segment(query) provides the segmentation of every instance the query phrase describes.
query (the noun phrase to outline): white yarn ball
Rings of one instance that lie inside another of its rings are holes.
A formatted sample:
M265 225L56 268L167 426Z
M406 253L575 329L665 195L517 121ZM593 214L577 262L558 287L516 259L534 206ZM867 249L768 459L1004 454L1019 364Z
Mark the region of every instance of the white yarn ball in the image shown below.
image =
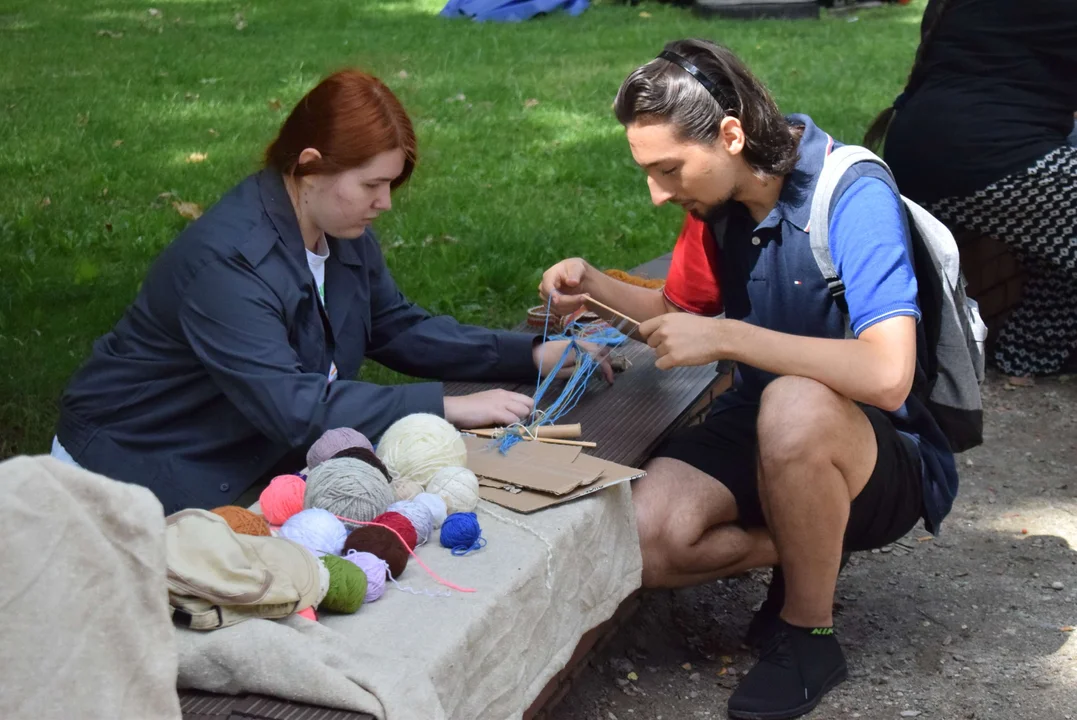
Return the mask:
M465 467L446 467L437 471L431 479L427 486L427 491L441 497L445 502L449 514L460 512L469 512L475 509L479 500L479 485L476 475L470 470Z
M445 500L435 494L424 492L414 496L414 502L424 505L430 510L433 518L434 528L440 528L447 516L448 512Z
M465 465L467 457L466 446L460 433L452 424L438 416L426 413L414 413L398 420L387 429L379 441L376 453L389 470L392 481L411 480L425 487L435 473L444 467Z
M391 483L390 487L394 492L395 496L398 501L408 501L413 499L419 494L423 492L423 487L416 482L409 480L400 480L395 482Z

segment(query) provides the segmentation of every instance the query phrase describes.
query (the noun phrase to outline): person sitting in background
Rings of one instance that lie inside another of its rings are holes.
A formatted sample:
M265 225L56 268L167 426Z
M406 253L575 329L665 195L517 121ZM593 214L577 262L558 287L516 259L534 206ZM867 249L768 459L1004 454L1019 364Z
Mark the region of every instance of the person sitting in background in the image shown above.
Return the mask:
M386 265L370 223L391 208L390 192L407 182L417 163L415 134L407 112L380 80L354 69L327 76L296 105L265 154L265 167L237 185L175 239L153 263L136 298L113 329L95 342L89 360L77 371L62 394L53 454L97 473L151 488L169 513L184 507L209 508L233 502L247 489L276 472L281 461L306 449L328 429L350 426L375 439L395 420L412 413L434 413L462 428L510 424L532 413L532 399L503 389L447 398L439 381L386 387L354 380L365 357L409 375L446 380L535 380L538 365L551 368L566 350L563 342L540 343L535 336L463 325L448 317L434 317L404 298Z
M999 334L995 354L996 365L1016 384L1031 384L1034 377L1059 372L1077 347L1077 155L1074 111L1077 106L1077 4L1071 0L1040 0L1022 3L1009 0L930 0L922 22L921 40L906 86L893 105L878 116L865 135L865 144L876 148L885 139L883 156L891 168L903 193L949 226L997 238L1012 250L1028 274L1023 298Z

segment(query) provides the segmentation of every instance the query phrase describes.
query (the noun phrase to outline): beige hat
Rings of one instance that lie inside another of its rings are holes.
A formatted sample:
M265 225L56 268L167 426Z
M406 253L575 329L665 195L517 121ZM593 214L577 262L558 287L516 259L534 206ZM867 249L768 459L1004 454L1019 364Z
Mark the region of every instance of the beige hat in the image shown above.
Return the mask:
M297 543L279 537L258 537L235 533L221 516L201 509L186 509L166 517L166 536L167 582L174 623L199 630L216 629L254 618L281 618L315 605L324 597L323 568L311 552Z

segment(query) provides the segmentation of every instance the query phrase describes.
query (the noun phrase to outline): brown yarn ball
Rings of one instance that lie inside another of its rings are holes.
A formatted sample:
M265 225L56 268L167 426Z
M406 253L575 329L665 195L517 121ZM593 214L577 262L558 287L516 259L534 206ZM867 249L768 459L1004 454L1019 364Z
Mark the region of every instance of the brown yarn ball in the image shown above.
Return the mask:
M266 520L261 516L239 506L228 505L216 508L211 511L223 518L235 533L257 536L271 536L270 528Z
M368 552L385 561L389 566L389 572L393 578L399 578L406 568L409 556L408 549L392 531L385 527L378 525L368 525L357 527L348 537L345 543L342 555L346 556L349 550L355 550L359 552Z
M364 447L349 447L342 450L333 455L331 459L344 458L350 458L357 459L376 468L384 475L387 482L390 482L390 474L383 462L379 459L375 453Z

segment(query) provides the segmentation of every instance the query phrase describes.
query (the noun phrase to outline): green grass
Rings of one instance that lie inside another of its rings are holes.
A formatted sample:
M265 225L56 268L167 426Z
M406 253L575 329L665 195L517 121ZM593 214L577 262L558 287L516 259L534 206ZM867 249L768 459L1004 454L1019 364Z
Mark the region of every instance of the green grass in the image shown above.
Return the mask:
M386 79L412 113L421 143L417 174L378 226L391 268L406 293L436 313L452 313L462 320L508 327L523 318L543 269L565 256L581 254L601 266L628 268L668 250L681 219L675 210L651 208L642 173L634 165L609 105L622 78L673 38L701 35L729 45L768 83L785 112L807 112L840 139L856 141L871 118L900 88L915 46L922 3L861 13L857 23L838 17L818 21L704 21L688 11L650 2L631 7L607 0L578 17L552 16L510 26L438 18L443 0L263 0L241 3L213 0L84 0L80 2L5 0L0 9L0 312L0 456L45 451L53 432L58 394L97 336L110 329L135 294L148 263L186 224L162 193L206 206L258 166L260 154L293 103L324 74L344 65L358 65ZM377 368L366 375L383 382L395 376ZM205 153L203 163L186 162L191 153Z

